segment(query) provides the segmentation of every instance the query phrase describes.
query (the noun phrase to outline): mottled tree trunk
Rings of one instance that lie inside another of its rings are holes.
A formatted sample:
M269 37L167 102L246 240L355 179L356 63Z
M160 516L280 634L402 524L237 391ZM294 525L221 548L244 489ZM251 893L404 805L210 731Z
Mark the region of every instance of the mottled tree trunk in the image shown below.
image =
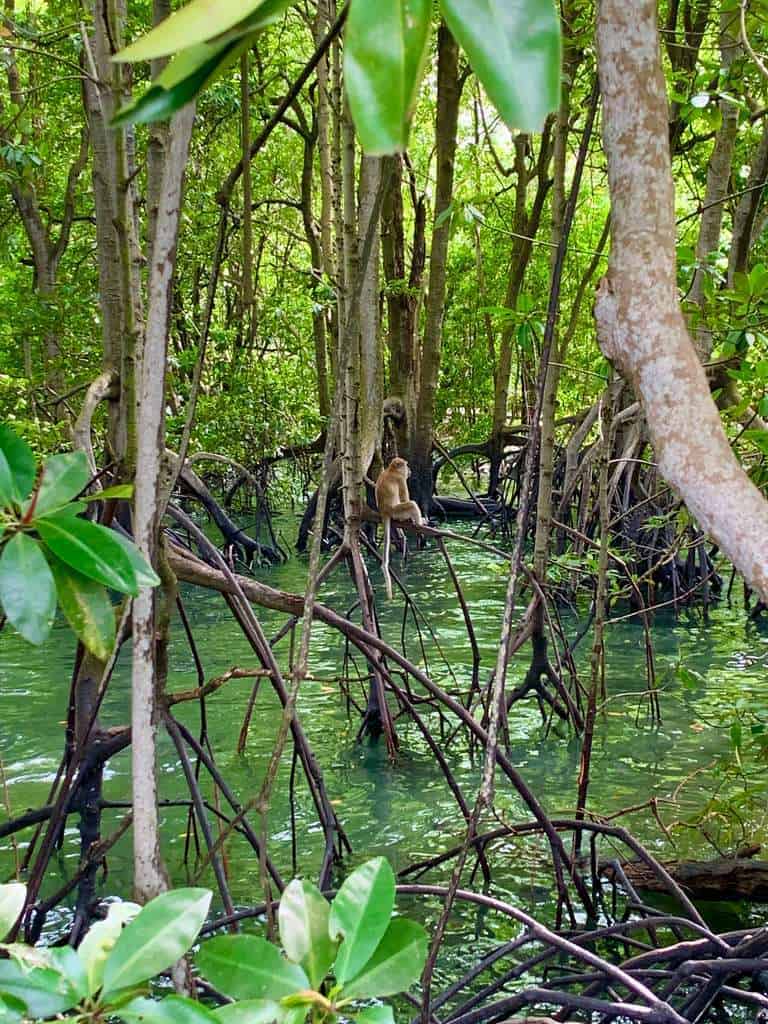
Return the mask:
M700 362L685 325L677 297L675 257L676 232L668 132L668 110L653 0L601 0L598 17L599 72L603 99L603 129L612 206L612 247L608 272L599 286L595 309L601 348L641 397L660 472L679 491L692 514L761 596L768 599L768 504L747 477L730 448Z

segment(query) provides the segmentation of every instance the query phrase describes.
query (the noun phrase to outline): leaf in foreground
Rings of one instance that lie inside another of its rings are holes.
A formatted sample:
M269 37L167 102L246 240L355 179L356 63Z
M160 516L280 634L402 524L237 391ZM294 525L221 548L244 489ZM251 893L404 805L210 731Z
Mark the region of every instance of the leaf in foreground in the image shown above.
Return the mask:
M53 623L56 606L56 591L52 574L38 542L26 534L18 532L5 546L0 557L0 599L9 621L27 641L36 645L42 644L48 636Z
M196 959L200 971L218 990L235 999L264 999L277 1000L309 987L307 976L301 967L286 960L275 946L259 936L249 935L217 936L204 943Z
M49 564L54 577L59 604L72 629L87 649L101 661L107 661L112 651L115 639L115 615L113 606L103 585L83 575L65 564L53 554L49 554Z
M329 934L330 905L317 888L307 880L295 879L286 887L281 897L278 912L278 919L281 943L289 959L301 965L307 973L311 986L317 989L335 959L337 946Z
M198 888L183 888L164 893L149 902L122 932L108 958L104 971L104 986L102 995L139 984L165 970L187 952L197 936L205 920L212 897L210 890Z
M502 118L511 129L529 132L540 131L547 114L559 104L561 66L559 16L551 0L440 0L443 15L452 33L467 55L474 71Z
M46 544L58 558L82 574L116 590L136 596L139 589L131 560L121 544L115 540L115 532L100 525L64 514L58 513L35 521L35 527Z
M428 943L426 931L418 923L402 918L394 918L381 942L363 969L344 989L344 997L356 999L390 996L406 990L419 979L425 962Z
M358 974L378 945L386 931L394 908L395 890L395 881L391 866L385 858L379 857L367 862L353 872L342 884L332 904L329 925L331 937L344 936L333 968L337 979L342 985Z

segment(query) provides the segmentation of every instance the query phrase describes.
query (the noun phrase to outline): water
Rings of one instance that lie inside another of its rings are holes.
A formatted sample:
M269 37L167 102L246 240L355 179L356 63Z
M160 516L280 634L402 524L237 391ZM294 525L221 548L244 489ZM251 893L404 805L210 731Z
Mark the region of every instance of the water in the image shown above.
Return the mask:
M605 815L656 798L667 836L646 806L622 820L660 856L677 856L706 858L766 838L768 809L765 763L758 758L762 723L767 722L765 661L768 656L768 627L749 623L740 605L722 602L712 610L708 625L698 612L657 612L652 631L663 718L656 726L647 717L644 640L641 626L632 620L609 627L607 638L607 705L594 744L589 809ZM354 849L352 863L385 853L396 868L453 846L462 836L463 819L418 729L399 720L401 757L389 765L383 745L357 744L358 716L348 717L337 684L345 647L340 635L317 624L311 652L312 678L305 683L299 699L299 716L322 765L329 793ZM67 626L59 622L45 648L33 649L7 628L0 636L0 749L12 814L44 804L59 762L74 644ZM276 735L280 708L267 682L262 681L245 756L238 756L235 747L252 679L232 680L208 700L209 736L222 773L243 802L257 794ZM434 550L412 553L403 574L456 676L453 681L426 630L424 641L433 678L448 689L466 692L471 676L471 651L444 564ZM512 712L510 757L551 814L573 812L579 748L577 741L542 731L539 713L533 701L517 705ZM479 549L451 542L451 554L469 601L482 656L481 682L494 662L506 580L505 565ZM220 596L184 586L182 591L208 680L235 666L257 668L255 658ZM527 907L547 907L552 893L545 852L540 842L509 841L494 851L495 893ZM457 916L446 947L448 963L471 935L475 952L508 935L511 926L494 915L464 908ZM292 859L288 793L290 751L283 758L269 820L271 857L288 878ZM298 870L311 875L322 856L322 837L306 786L297 784ZM259 868L249 848L237 838L228 845L228 866L233 899L242 905L260 902ZM167 807L162 811L165 851L174 882L184 883L185 810ZM104 725L123 725L129 714L129 658L123 653L101 715ZM193 660L178 623L174 624L169 691L184 690L197 685ZM101 893L127 895L130 890L130 839L124 839L109 854L109 875L99 883ZM187 795L176 753L166 736L160 747L162 797L173 800ZM130 790L130 754L127 750L109 762L103 792L108 800L127 801ZM57 888L78 863L78 834L72 817L67 841L51 869L47 891ZM471 803L479 773L460 741L449 749L448 760ZM271 586L301 592L307 563L297 559L261 575ZM401 632L400 604L386 605L380 575L374 571L384 636L398 644ZM337 570L320 599L343 612L354 600L347 579ZM498 808L508 821L528 819L516 795L499 779ZM708 912L740 921L761 913L761 908L718 906ZM4 880L14 872L14 849L6 840L0 846L0 876ZM196 703L175 709L194 733L200 728ZM268 636L277 631L285 617L258 609ZM419 659L419 642L411 620L406 628L408 655ZM112 832L124 810L105 811L103 835ZM528 664L527 649L515 659L510 678L517 681ZM585 682L589 636L578 652ZM437 904L408 911L432 920ZM281 665L287 665L287 640L277 648ZM436 871L427 881L442 883L446 875ZM576 633L577 620L565 619L569 633ZM678 665L699 674L680 678ZM214 887L210 871L199 880ZM30 833L17 837L22 851Z

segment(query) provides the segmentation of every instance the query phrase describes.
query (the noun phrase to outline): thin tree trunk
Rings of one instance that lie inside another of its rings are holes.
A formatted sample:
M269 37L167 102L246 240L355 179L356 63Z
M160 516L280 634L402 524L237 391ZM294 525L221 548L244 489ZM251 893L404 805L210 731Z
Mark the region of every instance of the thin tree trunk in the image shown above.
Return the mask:
M431 455L433 441L435 404L442 350L442 330L446 290L450 218L447 214L453 195L454 167L459 107L463 81L459 74L457 45L445 24L441 23L438 33L437 108L436 122L437 176L430 261L429 289L426 304L426 319L421 361L418 401L410 451L412 496L426 514L429 510L433 491Z
M719 247L724 207L724 200L728 193L739 118L738 106L728 98L721 97L719 104L722 120L721 126L717 134L708 165L707 180L696 250L696 267L690 293L690 302L698 308L694 338L701 359L705 363L711 354L713 345L713 333L707 323L704 285L707 275L706 262ZM733 62L742 52L737 40L738 34L738 11L722 11L720 17L720 34L721 64L726 77Z
M165 447L164 411L169 319L184 175L195 109L190 105L174 117L170 127L167 157L160 196L153 249L154 256L148 284L148 312L141 364L140 389L137 398L137 446L135 496L135 540L144 557L164 574L158 560L158 539L164 483L162 476ZM133 607L132 731L134 842L134 888L142 902L164 890L168 886L160 851L157 803L157 771L156 734L160 714L156 638L156 595L152 588L142 587Z

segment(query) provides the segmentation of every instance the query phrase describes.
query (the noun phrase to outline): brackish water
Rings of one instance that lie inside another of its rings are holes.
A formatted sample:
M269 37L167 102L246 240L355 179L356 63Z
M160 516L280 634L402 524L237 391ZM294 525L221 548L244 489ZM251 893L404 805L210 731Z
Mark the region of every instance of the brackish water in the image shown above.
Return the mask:
M768 626L749 623L740 604L721 602L713 608L706 624L699 611L656 612L652 632L663 720L656 726L647 717L644 634L636 620L608 628L606 683L610 700L599 720L593 755L589 808L604 814L646 802L654 794L679 856L705 858L768 837L767 764L758 757L762 723L768 722L766 670ZM299 714L325 774L328 790L354 848L354 862L385 853L396 868L454 845L462 836L462 820L440 771L415 727L398 722L402 756L389 765L383 745L357 744L358 716L348 717L336 683L345 646L337 633L315 626L311 660L312 679L306 682L299 698ZM43 649L31 648L7 627L0 636L0 752L7 782L6 794L13 815L44 803L59 762L73 652L73 637L62 620ZM245 756L234 752L251 680L232 681L208 700L209 736L222 771L243 802L257 793L277 731L280 710L268 684L262 682ZM573 811L579 743L542 730L538 709L532 701L512 709L510 757L551 814ZM434 631L463 691L470 680L471 651L445 566L433 549L411 554L403 576ZM479 549L451 542L451 554L466 591L482 653L481 682L493 666L506 582L506 566ZM234 666L255 667L254 657L219 595L183 587L183 595L208 679ZM540 843L510 843L494 850L495 892L528 908L547 906L551 875ZM280 870L291 877L291 836L287 790L290 754L285 753L270 816L270 851ZM483 912L463 909L447 941L448 959L470 940L477 953L511 928ZM295 809L299 841L299 870L310 875L319 863L323 841L306 788L298 785ZM250 850L237 838L228 847L228 866L233 898L241 904L260 901L258 866ZM177 885L184 882L185 811L162 811L167 860ZM106 726L126 723L129 709L129 659L124 652L101 715ZM174 629L169 690L189 689L197 684L193 661L178 624ZM104 894L128 895L130 888L130 841L124 839L109 855L109 876L100 884ZM623 819L661 858L676 853L649 811L644 809ZM161 746L162 797L170 799L188 796L175 751L165 736ZM104 797L118 802L129 797L130 754L126 750L107 766ZM286 565L261 573L267 583L285 590L303 591L307 562L294 558ZM461 741L449 750L450 763L471 803L478 773ZM78 838L73 818L60 857L52 866L50 887L57 887L77 864ZM353 602L347 578L337 571L320 598L342 612ZM380 575L373 571L382 599L382 630L394 644L400 639L400 604L386 605ZM528 820L517 797L501 777L496 802L508 820ZM708 909L724 925L763 915L764 908L719 905ZM424 636L433 676L448 688L452 683L429 635ZM0 879L14 874L14 851L8 841L0 845ZM276 632L284 617L259 610L267 635ZM176 710L196 732L199 724L196 704ZM103 834L108 835L124 811L106 811ZM526 650L515 661L510 676L515 681L527 666ZM589 635L577 655L585 682ZM418 659L418 640L408 625L408 654ZM566 628L575 635L579 620L566 617ZM286 640L277 648L283 665L288 657ZM408 910L429 917L435 909ZM424 880L444 882L437 873ZM201 881L214 887L209 873Z

